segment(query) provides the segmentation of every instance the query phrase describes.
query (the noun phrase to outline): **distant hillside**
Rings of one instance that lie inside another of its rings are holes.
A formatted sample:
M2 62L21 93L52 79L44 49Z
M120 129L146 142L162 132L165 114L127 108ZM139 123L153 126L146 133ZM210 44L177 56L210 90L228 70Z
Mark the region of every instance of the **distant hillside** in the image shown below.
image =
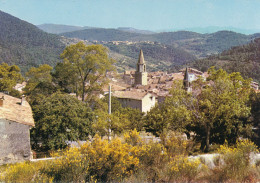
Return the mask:
M63 36L73 38L77 38L85 40L94 41L94 40L99 41L135 41L133 42L146 41L158 42L160 43L177 47L180 49L184 49L192 54L198 58L204 58L210 55L219 53L234 46L237 46L249 43L252 40L260 34L246 35L229 31L220 31L215 33L209 34L201 34L193 32L185 31L171 32L167 32L151 34L147 34L133 33L122 31L115 29L100 29L90 29L84 30L65 33L62 34Z
M59 34L69 32L81 30L92 28L94 27L83 26L85 27L77 26L66 25L54 24L40 24L42 25L37 25L38 28L48 33Z
M213 33L224 30L231 31L243 34L250 35L248 34L253 34L260 31L259 29L245 29L234 27L226 27L212 26L209 26L205 27L191 27L187 28L171 29L163 30L163 32L170 32L183 30L195 32L203 34L208 34ZM160 31L156 31L158 32L162 32L162 30Z
M87 29L95 29L95 27L85 26L74 26L70 25L54 24L40 24L42 25L37 25L38 28L48 33L58 34L70 32L82 30ZM115 30L119 30L121 31L133 33L148 34L153 34L156 33L148 30L143 30L137 29L130 27L119 27Z
M116 29L123 31L133 33L148 34L153 34L156 33L148 30L143 30L137 29L130 27L119 27Z
M226 51L225 51L218 55L209 57L205 59L199 60L190 64L193 67L195 67L203 71L205 71L211 66L215 66L218 68L222 68L228 71L229 72L240 72L244 77L248 77L252 78L256 81L260 82L260 38L258 38L251 42L251 43L241 46L234 47Z
M196 57L186 51L182 49L176 48L172 46L164 45L157 43L158 44L150 43L146 43L145 42L141 43L128 44L120 43L118 46L112 43L108 43L104 45L109 48L111 52L111 57L118 61L117 65L119 69L119 71L123 71L125 69L135 69L136 65L139 55L140 49L143 49L144 57L147 63L147 69L150 71L167 70L174 65L180 65L186 62L191 61L196 59Z
M16 64L20 66L23 71L24 71L32 66L37 66L37 65L46 63L52 65L53 65L59 60L59 56L65 46L60 40L59 36L51 34L46 33L40 30L35 26L27 22L23 21L4 12L0 11L0 62L6 62L9 64Z
M119 30L115 29L108 29L98 28L94 28L92 29L88 29L77 31L69 32L60 34L66 37L73 38L78 38L83 40L96 41L121 41L132 40L136 37L140 36L141 37L145 35L137 33L132 33Z
M243 45L248 43L253 39L252 36L249 36L242 34L229 31L220 31L215 33L209 34L203 34L203 36L197 39L185 40L184 41L180 40L177 44L181 47L191 51L191 53L195 54L196 56L200 58L204 58L210 55L215 54L221 53L223 51L232 48L230 47L236 46Z

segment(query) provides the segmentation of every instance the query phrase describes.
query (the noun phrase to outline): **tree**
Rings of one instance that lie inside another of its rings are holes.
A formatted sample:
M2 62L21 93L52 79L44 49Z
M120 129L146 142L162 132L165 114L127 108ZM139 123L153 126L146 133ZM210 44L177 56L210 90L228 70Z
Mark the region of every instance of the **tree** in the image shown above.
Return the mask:
M35 104L40 103L41 100L45 97L49 96L57 90L55 86L53 85L52 81L52 77L51 72L53 68L50 66L46 64L42 65L41 64L38 68L34 67L30 68L28 72L26 74L27 79L28 79L26 87L24 89L24 94L27 95L27 98L30 103L31 104Z
M42 82L49 82L49 84L52 80L51 72L53 68L50 66L46 64L42 65L41 65L37 68L35 67L31 67L27 73L26 72L26 76L28 80L27 84L24 90L26 94L29 94L37 85L38 84Z
M251 79L243 79L239 73L233 73L229 74L221 69L217 70L212 68L208 71L210 75L206 81L204 81L200 78L192 83L193 92L189 93L184 91L181 83L175 82L171 91L171 96L167 97L163 103L158 105L149 112L146 117L146 130L152 132L156 135L160 135L165 130L170 130L186 132L195 132L196 138L201 141L201 150L209 151L210 143L224 143L225 139L230 143L235 143L238 137L246 133L247 134L251 131L250 116L250 112L249 97L252 91L250 87Z
M21 74L20 72L20 68L19 67L15 65L9 66L8 64L4 63L3 62L0 66L0 91L5 91L10 92L12 91L14 86L19 82L22 82L24 79Z
M163 103L158 104L152 109L147 114L145 118L145 123L146 131L151 132L155 135L158 136L164 131L172 130L177 131L185 132L186 131L186 127L191 121L191 112L189 109L190 104L192 100L192 99L191 95L186 92L183 88L182 82L178 81L174 81L172 88L170 92L171 96L167 97Z
M78 79L78 75L75 71L74 73L73 66L72 68L70 63L59 62L61 63L57 63L57 64L54 69L54 73L52 74L53 78L53 80L60 88L62 90L67 93L77 93L80 85Z
M144 124L143 119L144 113L137 109L127 108L123 108L120 102L115 97L111 97L111 114L108 114L108 95L101 100L96 100L96 105L94 106L94 110L96 118L94 122L93 123L93 131L98 134L102 136L109 135L108 129L112 129L111 130L114 135L116 134L120 134L125 131L129 130L133 130L135 129L139 131L143 129Z
M35 123L35 127L31 131L31 136L34 142L34 147L36 147L41 143L44 150L65 148L67 146L66 141L70 141L87 140L89 135L91 134L91 127L94 116L92 110L84 103L80 101L76 98L67 94L56 93L42 100L42 102L38 105L34 106L34 111L33 111Z
M82 101L86 101L85 100L86 93L88 95L88 99L92 97L94 92L101 91L102 87L105 83L107 78L106 79L105 75L107 71L112 71L114 68L113 64L114 60L110 59L107 53L107 49L101 45L93 45L87 46L82 42L76 43L78 44L67 46L61 56L64 62L64 70L66 74L72 76L76 75L76 77L72 77L76 80L72 81L78 84L76 93L81 95Z
M193 129L197 135L201 137L201 149L209 152L209 146L211 142L224 143L225 140L227 140L231 143L235 143L237 139L245 129L246 130L250 129L247 123L248 118L250 114L250 108L248 104L251 90L250 85L251 79L245 80L241 77L240 73L234 73L228 74L221 69L215 70L213 66L208 72L210 75L207 80L209 80L203 86L199 86L199 91L197 95L194 95L195 100L194 101L191 108L192 112Z
M254 135L253 140L260 148L260 93L257 93L253 92L250 97L251 110L251 114L254 127L255 131L254 129L255 134Z

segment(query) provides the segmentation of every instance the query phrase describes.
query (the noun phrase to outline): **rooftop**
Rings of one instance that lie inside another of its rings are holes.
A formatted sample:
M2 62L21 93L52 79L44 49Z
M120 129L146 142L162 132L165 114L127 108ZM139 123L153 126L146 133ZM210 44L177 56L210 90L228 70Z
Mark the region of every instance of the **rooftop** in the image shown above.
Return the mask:
M126 98L138 100L142 100L147 94L146 92L130 91L116 91L111 94L115 97L120 98Z
M23 102L23 105L21 105L21 99L10 96L0 92L0 97L4 97L3 105L4 106L0 107L0 119L4 119L15 122L27 125L33 126L35 125L31 108L28 102L26 101Z

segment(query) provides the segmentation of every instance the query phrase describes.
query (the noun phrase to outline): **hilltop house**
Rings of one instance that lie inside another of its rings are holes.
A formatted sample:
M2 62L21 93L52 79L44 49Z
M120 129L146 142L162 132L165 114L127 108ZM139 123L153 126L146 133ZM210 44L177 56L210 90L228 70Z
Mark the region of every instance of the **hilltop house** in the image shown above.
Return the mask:
M30 134L29 130L34 124L33 116L31 108L28 102L26 102L24 98L22 100L2 93L0 93L0 150L0 165L8 163L13 163L25 160L31 159Z

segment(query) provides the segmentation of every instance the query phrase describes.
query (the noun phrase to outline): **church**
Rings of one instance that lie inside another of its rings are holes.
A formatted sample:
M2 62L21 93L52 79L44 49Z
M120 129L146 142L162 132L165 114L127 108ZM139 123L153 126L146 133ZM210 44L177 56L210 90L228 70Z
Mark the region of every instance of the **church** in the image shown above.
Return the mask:
M133 84L138 85L147 85L147 77L146 66L143 54L143 52L144 51L140 50L139 59L137 65L137 67L135 73L135 83Z
M143 112L148 112L151 108L155 106L156 103L164 101L165 97L169 95L169 91L171 88L174 80L183 80L184 88L187 92L191 92L191 82L195 79L195 75L188 72L190 68L177 73L157 72L152 72L148 73L147 71L146 64L142 50L140 50L139 57L137 62L135 71L125 71L123 76L124 80L129 86L123 90L119 91L114 91L112 95L117 98L121 103L123 107L129 107L141 110Z
M141 111L145 113L149 112L151 108L155 106L156 102L156 97L154 94L144 91L136 90L132 88L128 88L127 90L123 91L117 91L113 92L113 96L117 98L120 102L122 105L122 107L130 107L135 109L139 109ZM140 50L139 58L137 63L136 70L134 74L134 86L146 86L147 84L147 77L146 66L142 50Z

